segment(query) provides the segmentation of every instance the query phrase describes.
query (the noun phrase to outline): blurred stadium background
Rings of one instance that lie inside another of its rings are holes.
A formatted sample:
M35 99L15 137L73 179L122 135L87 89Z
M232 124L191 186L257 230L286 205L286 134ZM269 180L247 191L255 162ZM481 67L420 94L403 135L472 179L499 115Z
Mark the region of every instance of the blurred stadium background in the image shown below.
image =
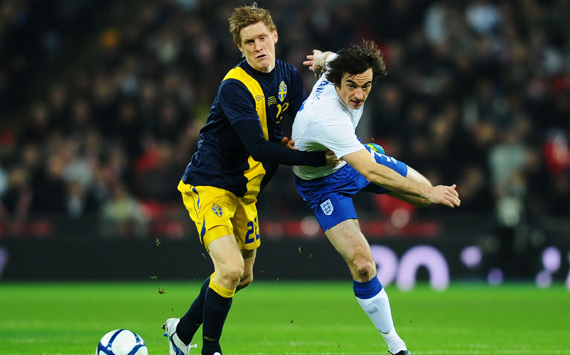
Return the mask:
M241 58L228 31L227 18L234 7L251 2L224 0L4 0L0 4L0 277L7 280L139 279L159 274L167 278L202 277L209 266L175 187L196 147L197 139L221 79ZM257 1L271 12L279 30L278 57L296 65L304 77L307 93L315 80L301 62L312 49L335 50L364 39L374 39L383 49L389 74L374 87L358 134L364 142L374 141L384 146L387 153L423 172L435 184L457 184L463 205L454 210L436 206L418 210L386 197L357 195L356 202L363 228L375 251L386 281L412 287L400 270L405 263L418 280L429 279L435 287L445 288L448 279L489 281L518 280L537 282L542 288L565 279L570 288L570 156L568 142L570 121L570 0L438 0L317 0L304 3L292 0ZM266 273L257 277L347 278L346 266L331 248L293 185L291 168L283 167L259 200L263 245L258 259ZM189 259L176 270L167 268L166 258Z

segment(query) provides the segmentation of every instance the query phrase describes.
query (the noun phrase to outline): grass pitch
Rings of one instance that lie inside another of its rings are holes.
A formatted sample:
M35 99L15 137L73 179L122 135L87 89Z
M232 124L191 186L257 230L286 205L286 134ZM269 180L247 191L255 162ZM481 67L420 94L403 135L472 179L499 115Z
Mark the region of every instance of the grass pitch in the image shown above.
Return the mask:
M570 292L561 285L539 290L535 285L517 284L497 287L475 284L453 284L447 291L437 292L422 284L410 292L401 292L393 287L387 288L397 331L406 342L413 355L434 354L570 354ZM151 355L168 353L166 340L160 327L166 318L182 316L197 293L202 282L163 282L151 280L143 283L0 283L0 354L37 355L46 354L94 354L99 339L108 331L119 328L130 329L143 337ZM320 283L258 282L237 294L227 321L222 341L225 353L233 355L284 354L388 354L385 343L354 299L351 282Z

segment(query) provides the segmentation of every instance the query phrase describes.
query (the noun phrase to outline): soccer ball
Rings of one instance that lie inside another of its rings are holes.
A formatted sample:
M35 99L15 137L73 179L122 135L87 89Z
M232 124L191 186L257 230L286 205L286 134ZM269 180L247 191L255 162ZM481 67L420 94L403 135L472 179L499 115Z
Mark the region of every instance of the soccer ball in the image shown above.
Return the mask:
M107 333L103 336L98 345L96 355L148 355L148 350L142 338L137 334L129 330L122 329L118 329Z
M375 143L368 143L364 144L369 149L367 150L372 151L373 151L383 155L385 155L385 151L383 147Z

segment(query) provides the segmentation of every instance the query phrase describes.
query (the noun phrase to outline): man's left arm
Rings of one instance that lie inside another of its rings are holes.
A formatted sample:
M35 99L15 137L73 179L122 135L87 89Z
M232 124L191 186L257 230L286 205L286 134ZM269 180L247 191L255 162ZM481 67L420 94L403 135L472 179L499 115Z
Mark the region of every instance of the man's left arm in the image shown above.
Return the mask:
M401 193L391 192L387 194L399 199L412 205L419 207L425 207L430 206L431 202L422 197ZM428 179L414 169L408 166L408 170L406 178L428 186L432 186Z
M369 181L396 193L414 196L423 198L432 203L437 203L445 205L452 208L460 205L460 200L455 185L449 186L440 185L436 186L427 185L405 178L393 170L383 165L377 163L367 150L360 150L342 157L343 159L361 174Z

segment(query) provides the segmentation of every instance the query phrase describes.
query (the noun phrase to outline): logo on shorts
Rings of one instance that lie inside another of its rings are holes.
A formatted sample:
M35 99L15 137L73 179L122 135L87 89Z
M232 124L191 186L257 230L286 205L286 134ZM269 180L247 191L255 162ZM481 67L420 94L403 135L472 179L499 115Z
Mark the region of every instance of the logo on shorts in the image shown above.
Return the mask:
M223 215L223 211L221 207L217 204L213 204L211 208L215 215L219 217L221 217Z
M329 216L330 215L331 215L334 209L334 208L329 198L325 202L321 203L321 205L320 206L325 215Z

